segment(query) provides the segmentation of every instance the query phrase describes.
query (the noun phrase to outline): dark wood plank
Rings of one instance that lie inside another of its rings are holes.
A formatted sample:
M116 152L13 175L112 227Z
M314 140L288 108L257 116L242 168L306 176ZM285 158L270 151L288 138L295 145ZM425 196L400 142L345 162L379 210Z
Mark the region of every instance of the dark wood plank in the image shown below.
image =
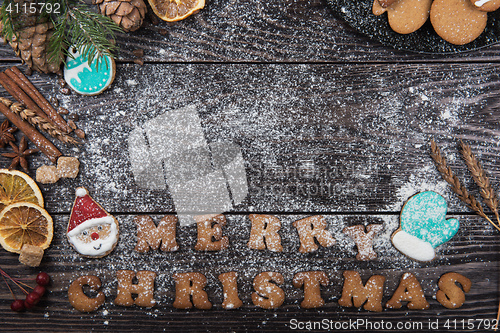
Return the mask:
M308 1L300 0L244 1L216 0L207 2L206 7L197 14L173 25L162 22L157 26L151 25L149 19L141 30L119 36L118 43L122 52L120 58L127 61L134 59L131 52L137 48L145 49L145 60L155 62L379 62L412 61L426 62L437 61L499 61L499 45L465 54L447 56L421 55L403 51L397 51L373 41L363 35L356 32L343 21L337 18L325 1L319 0ZM15 56L8 46L0 47L0 60L16 61Z
M178 228L177 240L180 247L179 252L165 253L158 251L142 254L135 253L135 228L132 216L117 216L121 225L121 241L112 254L102 259L83 259L71 249L64 236L68 215L55 215L55 238L40 268L33 269L18 265L16 254L0 251L0 261L4 270L32 286L38 270L45 270L53 277L49 293L35 309L18 315L10 311L11 296L6 288L0 288L0 314L3 332L15 331L22 327L24 331L102 331L106 330L125 331L132 329L199 331L219 332L224 331L287 331L292 320L311 321L331 320L335 322L363 319L379 325L382 320L395 325L399 322L421 322L425 325L439 318L441 331L447 331L443 326L447 319L458 321L472 319L495 319L498 302L497 294L498 278L498 234L483 220L474 216L453 216L460 220L461 228L453 239L439 248L436 260L429 263L419 263L406 259L390 245L389 237L398 224L398 215L324 215L338 243L330 248L320 248L317 252L305 255L297 252L299 244L297 233L291 222L306 215L278 215L282 222L281 236L284 249L283 253L249 250L246 245L250 230L249 217L242 215L228 215L224 234L230 237L230 247L225 251L217 253L198 252L193 249L196 239L196 226ZM342 272L346 270L357 270L365 281L373 274L380 274L386 277L384 303L390 298L404 272L411 272L417 276L431 307L424 311L412 311L405 308L374 313L353 308L340 308L337 302L341 295L343 282ZM151 309L113 305L116 294L116 273L118 269L149 270L157 273L155 295L158 305ZM208 278L207 292L214 307L210 310L177 310L172 307L175 291L172 273L200 271ZM67 299L67 289L71 281L84 274L98 275L102 280L107 301L100 310L90 314L82 314L73 309ZM261 271L276 271L282 273L285 279L283 286L286 296L284 306L272 311L257 308L251 303L252 279ZM306 310L299 308L304 292L292 286L292 278L296 272L321 269L329 276L330 285L322 288L322 296L328 303L320 309ZM362 223L384 223L384 231L374 242L379 258L369 262L356 261L354 243L340 232L344 226ZM444 308L433 297L437 290L437 281L442 274L453 271L471 278L472 288L466 295L466 302L460 309L450 310ZM222 292L217 276L222 272L238 271L239 294L244 304L239 310L227 311L221 308ZM157 223L162 215L152 215Z
M49 211L69 213L74 197L74 188L80 185L88 187L92 195L109 210L115 212L175 212L169 190L145 190L138 187L131 170L128 141L131 131L158 116L185 106L197 105L202 128L207 142L229 142L238 145L242 152L249 189L248 197L233 210L238 212L397 212L408 197L421 190L434 190L446 196L450 211L466 212L465 206L455 198L435 169L429 155L428 141L433 137L440 144L452 167L474 194L478 193L458 154L458 140L463 139L469 143L491 177L493 186L497 189L499 182L498 137L500 133L499 117L498 64L447 64L341 65L158 65L139 67L132 65L119 65L115 83L110 90L96 97L68 96L60 94L56 79L34 75L33 80L45 95L59 98L62 105L80 117L78 124L87 134L87 140L79 147L60 147L64 154L78 157L82 163L80 176L75 180L61 179L56 185L42 185ZM49 162L41 155L31 161L31 170ZM8 166L8 160L0 157L1 165Z

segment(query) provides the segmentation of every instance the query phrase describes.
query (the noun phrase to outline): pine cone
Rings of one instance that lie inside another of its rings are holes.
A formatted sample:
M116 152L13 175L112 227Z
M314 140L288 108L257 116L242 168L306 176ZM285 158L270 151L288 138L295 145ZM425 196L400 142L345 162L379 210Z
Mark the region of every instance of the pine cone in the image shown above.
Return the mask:
M62 58L55 62L50 63L48 57L47 51L48 47L48 42L53 32L53 24L50 22L36 24L35 26L26 28L20 31L18 37L14 36L10 42L11 47L13 48L17 56L21 58L28 66L34 70L45 73L59 73L62 60Z
M36 13L32 14L28 13L23 13L14 19L19 25L19 29L12 39L8 41L18 57L30 68L37 71L45 73L60 73L61 70L62 56L55 62L49 63L47 51L49 46L49 40L53 33L53 24L46 18L39 17ZM25 1L15 1L21 4L26 3L29 9L30 3L36 1L27 0Z
M101 13L109 17L118 25L122 27L125 32L134 31L140 28L145 17L147 8L143 0L94 0L94 2L98 7Z

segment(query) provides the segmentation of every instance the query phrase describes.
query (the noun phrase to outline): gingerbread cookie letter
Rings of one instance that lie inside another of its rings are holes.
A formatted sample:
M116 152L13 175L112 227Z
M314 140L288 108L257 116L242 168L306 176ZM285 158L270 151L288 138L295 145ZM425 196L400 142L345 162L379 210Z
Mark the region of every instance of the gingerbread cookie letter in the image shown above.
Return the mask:
M161 250L165 252L175 251L178 250L178 246L176 242L176 230L177 218L172 215L168 215L161 219L157 227L155 225L151 217L144 215L134 217L134 220L137 226L137 243L135 248L136 252L145 253L151 249L156 250L161 246Z
M378 275L371 276L364 287L359 273L354 271L344 271L343 275L345 279L341 298L338 302L340 306L347 307L361 307L366 302L364 309L369 311L382 312L382 300L384 287L385 277Z
M196 272L192 272L188 273L175 273L173 277L175 281L176 289L176 294L173 306L178 309L190 309L194 306L199 309L210 309L212 305L209 300L206 291L202 289L206 286L207 280L203 274ZM192 297L192 304L190 298L190 297Z
M238 298L237 280L237 276L238 276L236 272L230 272L224 273L219 275L219 279L223 285L223 290L224 300L221 306L226 310L239 308L242 304L242 301Z
M262 272L255 277L253 283L254 288L256 292L252 292L252 300L255 305L265 309L272 309L277 308L282 305L285 299L285 294L283 290L275 284L280 284L284 283L284 279L282 274L274 272Z
M301 308L315 308L323 306L325 303L321 295L320 289L320 285L327 286L329 282L328 278L324 272L320 271L311 271L307 272L300 272L296 274L293 279L293 283L294 287L299 288L304 284L304 299L301 303Z
M386 307L389 308L398 309L402 307L402 301L406 301L408 309L417 310L424 310L428 308L429 304L426 299L424 295L423 291L419 282L413 274L409 273L405 273L402 277L399 285L392 297L386 304Z
M137 305L143 307L150 307L154 306L156 302L153 298L156 273L149 271L138 271L136 274L134 271L126 270L118 270L117 275L118 283L117 296L114 302L116 305L127 306ZM135 276L137 279L137 284L132 283ZM135 300L132 298L132 294L138 294Z
M371 224L366 227L367 231L366 233L364 225L357 225L344 228L343 232L355 241L358 251L356 258L361 261L366 261L375 259L377 255L373 249L373 240L374 236L380 232L383 228L383 226L378 224Z
M222 236L222 227L226 224L226 220L224 215L221 214L217 215L202 215L194 217L197 223L198 232L198 236L197 243L195 246L195 250L200 251L218 251L226 249L229 245L229 240L227 236ZM213 242L212 238L215 240Z
M392 243L400 252L413 259L419 261L429 261L435 258L435 254L434 248L450 240L457 232L459 228L459 223L457 219L446 219L447 208L447 204L444 198L440 195L431 191L425 191L417 194L411 197L405 204L402 209L400 216L400 228L395 231L392 236Z
M439 289L436 294L436 298L440 304L447 308L452 309L460 308L465 301L465 296L464 292L469 292L471 287L471 280L462 275L457 273L450 272L445 274L439 279L438 283ZM461 283L462 289L456 285L456 282Z
M252 224L250 238L247 246L252 249L263 250L267 247L270 251L280 252L284 249L281 245L281 239L278 233L281 227L281 223L279 219L272 215L264 215L253 214L249 215Z
M83 276L73 281L68 290L68 298L71 305L76 309L81 312L91 312L97 310L105 301L105 296L103 292L99 291L96 297L92 298L84 294L82 286L88 285L92 291L98 291L101 287L101 283L100 279L96 276Z
M316 251L318 247L315 242L314 238L324 247L330 247L335 244L335 240L330 233L326 228L327 224L323 216L319 215L305 218L294 222L293 225L297 230L299 234L300 244L299 252L304 253Z
M111 252L115 247L118 241L119 235L119 230L118 221L89 196L88 191L82 187L76 188L76 196L71 213L67 229L67 235L69 242L75 249L79 253L87 257L98 258L105 256Z

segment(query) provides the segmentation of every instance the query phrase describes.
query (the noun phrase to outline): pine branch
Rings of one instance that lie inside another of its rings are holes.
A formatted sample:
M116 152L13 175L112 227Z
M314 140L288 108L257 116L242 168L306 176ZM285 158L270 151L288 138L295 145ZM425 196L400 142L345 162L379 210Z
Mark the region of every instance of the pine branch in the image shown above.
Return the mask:
M78 4L69 6L67 11L69 28L67 33L70 44L75 45L79 52L87 57L89 66L97 57L97 67L101 61L103 61L102 56L105 55L112 56L117 49L115 42L114 33L123 31L120 27L109 18L100 14L89 11L87 6Z
M95 13L89 10L89 6L82 1L72 0L47 0L53 2L57 2L61 4L61 13L57 15L52 15L51 19L54 25L54 31L49 42L49 59L57 59L62 54L71 54L66 51L69 46L73 45L78 49L81 54L88 58L89 67L96 58L97 60L97 67L102 60L102 56L107 55L113 57L118 48L115 44L115 32L122 32L122 29L109 18L99 13Z
M68 46L66 34L66 29L68 22L68 15L61 15L55 19L51 17L54 28L54 32L49 40L48 55L49 62L53 62L58 61L65 52ZM63 56L63 63L65 60Z
M17 29L16 25L12 16L12 6L15 2L12 0L4 0L0 8L1 26L1 36L6 40L11 40L15 37L17 37ZM11 10L7 9L10 8Z
M63 55L68 54L67 49L70 45L75 45L82 55L88 58L89 67L97 58L97 65L104 60L101 56L106 55L113 57L118 48L115 42L115 33L124 31L109 18L99 13L92 12L88 4L80 0L45 0L46 5L43 13L40 13L39 18L48 18L53 22L54 30L49 40L48 55L49 62L59 62ZM15 6L16 2L13 0L4 0L0 7L0 15L2 28L0 33L6 40L10 41L15 38L21 29L22 19L16 19L21 13L15 13ZM54 9L56 4L61 11L55 13L46 12L49 3Z

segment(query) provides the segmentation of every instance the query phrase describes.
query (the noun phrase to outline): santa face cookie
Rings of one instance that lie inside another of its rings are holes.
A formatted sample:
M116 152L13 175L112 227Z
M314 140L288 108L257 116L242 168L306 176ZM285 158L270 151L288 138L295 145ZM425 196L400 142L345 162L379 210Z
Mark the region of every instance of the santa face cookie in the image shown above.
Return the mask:
M83 255L88 257L99 258L105 256L111 252L117 244L119 236L119 226L117 221L113 216L108 214L103 208L90 197L87 190L80 186L76 191L76 198L73 207L68 225L67 236L70 243L76 251Z
M84 95L95 95L99 94L108 88L112 83L114 79L116 71L114 60L108 55L102 55L99 59L96 57L89 66L88 61L88 57L80 52L76 47L72 46L67 50L70 54L66 60L66 64L64 68L64 80L68 83L69 87L78 93Z
M392 243L400 252L413 259L419 261L429 261L435 258L435 248L449 240L456 234L459 228L459 223L457 219L446 219L447 208L447 204L444 198L440 195L431 191L425 191L417 194L411 197L405 204L400 215L400 228L393 233L392 238Z

